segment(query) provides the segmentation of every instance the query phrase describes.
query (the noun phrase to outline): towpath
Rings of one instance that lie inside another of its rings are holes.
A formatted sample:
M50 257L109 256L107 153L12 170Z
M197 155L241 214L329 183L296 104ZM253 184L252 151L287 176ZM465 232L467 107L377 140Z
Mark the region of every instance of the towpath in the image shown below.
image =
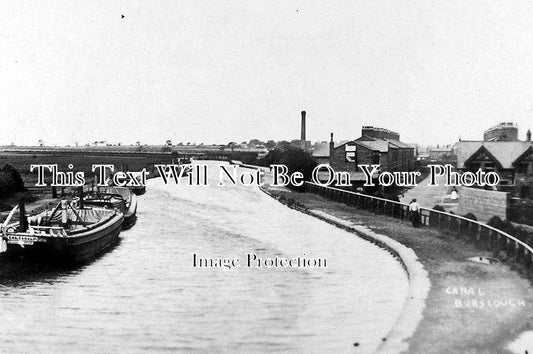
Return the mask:
M296 193L283 188L266 187L267 191L277 197L282 196L301 204L310 210L319 211L350 222L366 226L375 232L389 237L414 250L429 275L431 286L423 313L423 317L409 343L409 353L511 353L507 346L524 332L533 330L533 288L531 282L513 270L510 265L500 263L492 264L477 263L469 260L470 257L491 256L489 252L477 250L472 244L428 228L414 229L408 222L372 213L327 200L311 193ZM431 190L427 189L428 193L424 194L417 191L417 197L425 206L429 202L433 203ZM533 353L533 343L522 343L515 353Z
M409 204L412 199L416 199L420 206L431 209L436 205L441 205L448 211L456 211L457 207L457 203L450 200L451 187L445 187L445 176L436 176L436 186L430 186L430 177L426 178L418 184L407 191L400 199L400 202Z

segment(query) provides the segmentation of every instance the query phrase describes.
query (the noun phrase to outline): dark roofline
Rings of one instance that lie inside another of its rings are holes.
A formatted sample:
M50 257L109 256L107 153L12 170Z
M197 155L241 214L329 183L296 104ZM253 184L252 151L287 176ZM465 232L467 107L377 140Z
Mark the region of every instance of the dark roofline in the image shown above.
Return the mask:
M340 141L338 145L336 145L334 143L333 149L336 149L349 143L354 142L354 140L350 140L343 142L341 145Z
M529 150L533 150L533 145L532 145L527 149L513 161L511 165L514 166L527 154L531 151Z
M471 162L472 158L482 151L486 153L498 166L499 168L503 169L503 166L502 166L500 161L494 157L484 145L483 144L480 148L473 153L472 153L468 159L463 162L463 166L467 166L466 165Z

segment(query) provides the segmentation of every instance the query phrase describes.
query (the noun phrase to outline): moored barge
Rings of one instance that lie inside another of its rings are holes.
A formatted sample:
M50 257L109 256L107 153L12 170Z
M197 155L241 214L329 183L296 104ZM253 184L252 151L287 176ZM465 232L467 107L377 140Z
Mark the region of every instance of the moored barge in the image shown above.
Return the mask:
M23 207L15 206L1 226L1 245L2 257L8 257L22 258L34 261L43 261L49 263L66 263L71 264L87 262L111 246L118 240L118 236L121 230L124 217L122 213L114 209L96 208L75 208L69 201L63 200L51 211L45 211L32 217L26 217ZM19 215L19 221L12 222L17 211Z

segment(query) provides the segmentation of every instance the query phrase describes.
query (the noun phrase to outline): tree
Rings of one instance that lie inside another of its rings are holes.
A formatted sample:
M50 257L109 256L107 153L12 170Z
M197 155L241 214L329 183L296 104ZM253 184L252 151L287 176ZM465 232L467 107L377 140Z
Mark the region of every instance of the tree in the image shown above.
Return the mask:
M170 146L172 146L172 142L169 138L167 141L166 139L165 145Z
M268 150L274 149L276 146L276 142L272 140L268 140L265 145Z
M260 145L264 145L265 143L258 139L252 139L249 141L249 145L254 146Z
M6 196L16 192L24 191L24 183L20 174L18 170L11 165L6 163L0 170L0 196Z
M291 139L290 145L294 147L302 146L301 145L301 140L299 139L293 139L292 141Z
M285 150L290 147L290 143L288 141L284 140L277 142L277 147L282 150Z
M41 139L39 139L38 142L38 146L43 147L44 145L44 141Z
M295 172L301 172L303 175L303 180L307 181L311 179L312 173L317 164L310 154L299 148L288 146L283 150L278 148L272 150L262 159L263 164L267 166L274 164L281 164L287 167L289 176ZM296 186L289 183L288 187L295 190L300 191L304 190L304 186Z
M227 145L227 147L231 149L231 151L235 151L234 150L236 143L234 142L229 142Z

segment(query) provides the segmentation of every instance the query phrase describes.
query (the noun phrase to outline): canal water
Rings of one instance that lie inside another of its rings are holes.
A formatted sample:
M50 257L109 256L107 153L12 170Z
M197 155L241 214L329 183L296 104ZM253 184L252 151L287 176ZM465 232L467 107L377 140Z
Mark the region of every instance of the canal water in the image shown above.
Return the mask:
M138 221L134 227L121 233L120 244L88 265L72 270L44 270L2 281L0 288L0 328L2 352L70 353L139 352L318 352L325 351L371 353L381 343L397 317L405 300L408 280L399 262L384 250L345 231L284 206L255 187L216 185L218 163L209 162L210 187L164 184L161 179L149 180L147 191L138 201ZM253 253L262 258L325 258L328 266L320 268L246 267L246 253ZM242 267L226 270L219 268L193 268L192 263L194 253L203 258L240 258Z

